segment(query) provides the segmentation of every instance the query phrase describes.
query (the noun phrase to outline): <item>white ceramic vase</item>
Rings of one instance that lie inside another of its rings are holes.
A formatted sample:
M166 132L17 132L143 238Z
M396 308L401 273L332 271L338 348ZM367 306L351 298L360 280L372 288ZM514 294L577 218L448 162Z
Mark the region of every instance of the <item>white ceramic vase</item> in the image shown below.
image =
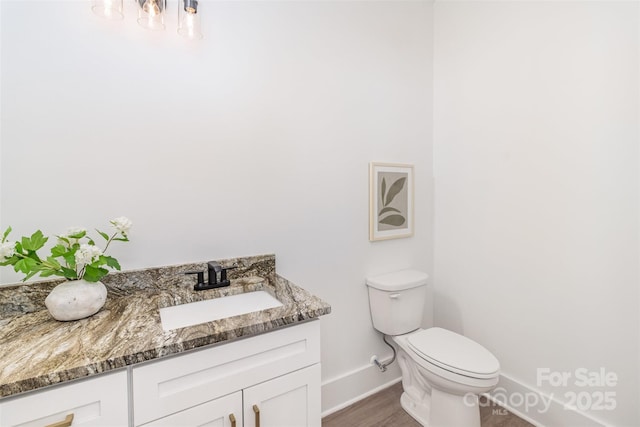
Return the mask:
M45 305L54 319L61 321L67 321L76 320L91 316L99 311L105 305L107 294L107 290L103 283L99 282L88 282L84 280L74 280L65 282L58 285L52 290L45 300Z

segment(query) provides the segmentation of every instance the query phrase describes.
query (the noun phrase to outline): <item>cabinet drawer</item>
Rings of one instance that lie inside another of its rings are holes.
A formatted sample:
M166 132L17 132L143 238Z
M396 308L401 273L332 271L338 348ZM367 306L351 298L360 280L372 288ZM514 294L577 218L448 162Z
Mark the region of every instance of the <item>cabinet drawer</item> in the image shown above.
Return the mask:
M0 427L41 427L64 420L70 414L74 414L73 427L80 426L128 426L127 371L121 371L40 391L36 391L26 395L0 401Z
M192 408L184 410L178 413L165 417L144 425L144 427L177 427L196 426L219 427L232 427L230 415L235 416L236 427L243 427L242 391L238 392L204 403Z
M133 368L132 374L134 410L134 421L137 426L228 394L252 385L319 362L320 358L319 320L309 322L217 346L191 352L185 354Z

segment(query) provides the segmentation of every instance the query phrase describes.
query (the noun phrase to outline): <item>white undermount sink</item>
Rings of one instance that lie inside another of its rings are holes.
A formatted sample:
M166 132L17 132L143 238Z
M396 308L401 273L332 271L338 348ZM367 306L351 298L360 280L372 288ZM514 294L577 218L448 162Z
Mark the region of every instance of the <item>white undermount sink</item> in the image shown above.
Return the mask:
M255 291L245 293L216 298L208 300L195 302L160 308L160 316L163 330L167 331L208 322L276 307L282 306L283 304L266 291Z

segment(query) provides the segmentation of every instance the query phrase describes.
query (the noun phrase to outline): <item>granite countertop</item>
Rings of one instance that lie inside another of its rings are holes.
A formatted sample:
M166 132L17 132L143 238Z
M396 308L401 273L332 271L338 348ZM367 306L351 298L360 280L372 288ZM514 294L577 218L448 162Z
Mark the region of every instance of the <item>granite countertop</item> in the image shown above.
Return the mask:
M185 277L184 272L191 270L206 270L206 262L108 274L102 281L108 288L108 297L105 306L95 315L78 321L60 322L53 319L44 306L44 298L59 281L46 281L0 288L0 399L9 396L76 379L90 376L212 344L263 333L330 313L331 307L324 301L276 274L274 255L217 260L223 267L234 266L238 268L229 271L230 287L194 292L195 277ZM275 308L168 331L162 329L158 308L252 291L265 289L284 305Z

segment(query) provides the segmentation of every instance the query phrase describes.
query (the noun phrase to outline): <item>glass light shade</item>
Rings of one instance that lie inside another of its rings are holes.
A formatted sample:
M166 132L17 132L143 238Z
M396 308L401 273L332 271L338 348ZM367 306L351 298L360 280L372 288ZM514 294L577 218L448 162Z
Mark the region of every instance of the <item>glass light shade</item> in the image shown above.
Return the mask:
M143 27L152 30L165 30L164 20L164 16L166 8L166 0L136 0L138 4L138 23Z
M93 13L105 19L118 20L123 18L123 0L92 0L92 9Z
M177 31L179 35L189 39L200 39L204 37L201 30L201 24L200 15L198 9L198 0L179 0L178 21L178 27Z

